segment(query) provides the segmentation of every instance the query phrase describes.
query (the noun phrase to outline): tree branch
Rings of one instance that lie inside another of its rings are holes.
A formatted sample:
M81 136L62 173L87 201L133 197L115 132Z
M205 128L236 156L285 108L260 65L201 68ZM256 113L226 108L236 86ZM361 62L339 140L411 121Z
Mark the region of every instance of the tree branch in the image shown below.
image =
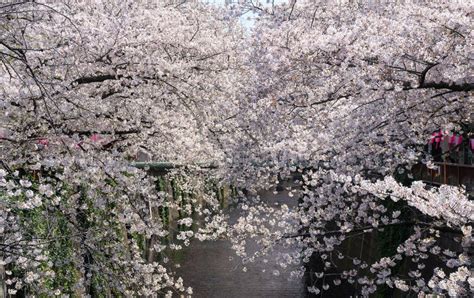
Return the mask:
M434 226L428 223L418 222L413 221L411 222L401 222L383 225L376 227L371 226L360 228L354 229L350 231L346 232L341 230L335 230L322 233L323 234L315 235L310 233L306 233L294 235L287 235L282 237L285 238L307 237L311 236L322 237L326 236L342 234L348 234L364 232L365 233L371 232L375 229L380 229L388 227L407 226L413 226L418 225L432 228L442 232L458 234L462 235L462 231L447 227L440 227Z
M79 78L74 81L73 82L73 83L80 84L86 84L90 83L103 82L107 80L115 80L120 78L124 76L121 75L105 74L103 75L91 76Z

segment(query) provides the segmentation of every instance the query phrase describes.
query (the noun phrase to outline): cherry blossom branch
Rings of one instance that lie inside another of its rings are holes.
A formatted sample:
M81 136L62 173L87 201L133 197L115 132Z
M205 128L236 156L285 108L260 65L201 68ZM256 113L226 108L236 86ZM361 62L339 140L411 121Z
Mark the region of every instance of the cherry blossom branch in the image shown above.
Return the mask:
M282 237L285 238L308 237L323 237L331 235L343 234L347 234L349 235L353 233L369 233L376 229L382 229L388 227L411 226L423 226L427 227L443 232L457 234L461 235L463 234L461 230L454 229L448 226L442 227L422 222L415 221L411 222L399 222L395 223L378 225L377 227L369 226L361 228L353 229L349 231L337 230L324 232L323 234L306 233L294 235L286 235Z

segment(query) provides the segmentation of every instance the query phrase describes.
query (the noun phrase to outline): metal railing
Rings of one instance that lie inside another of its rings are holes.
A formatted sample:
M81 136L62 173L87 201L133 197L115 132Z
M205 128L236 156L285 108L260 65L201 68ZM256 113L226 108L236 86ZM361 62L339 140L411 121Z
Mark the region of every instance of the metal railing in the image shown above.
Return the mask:
M452 163L440 162L434 162L438 169L430 169L424 165L418 165L414 167L413 172L416 178L428 183L436 185L446 184L450 185L461 186L461 185L465 186L468 192L474 192L474 165Z

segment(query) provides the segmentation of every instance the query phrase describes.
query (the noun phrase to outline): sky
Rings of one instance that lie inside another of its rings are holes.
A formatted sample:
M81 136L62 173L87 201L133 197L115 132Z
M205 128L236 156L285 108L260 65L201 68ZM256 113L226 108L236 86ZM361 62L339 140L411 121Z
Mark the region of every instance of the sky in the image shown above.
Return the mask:
M254 23L254 18L258 15L252 12L248 12L240 18L241 21L244 26L248 28L252 28L255 22ZM226 0L203 0L204 2L213 3L219 5L225 5ZM264 6L270 6L272 5L272 0L264 0L260 0L260 4ZM288 0L273 0L274 4L280 4L290 1ZM239 2L239 0L231 0L235 3ZM258 1L252 1L255 3ZM266 2L268 1L269 3Z

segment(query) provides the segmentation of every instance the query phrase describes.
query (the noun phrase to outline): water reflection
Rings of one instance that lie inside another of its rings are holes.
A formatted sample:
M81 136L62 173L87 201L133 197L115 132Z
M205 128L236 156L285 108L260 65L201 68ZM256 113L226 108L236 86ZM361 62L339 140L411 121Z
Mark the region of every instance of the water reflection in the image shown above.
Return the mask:
M288 268L284 271L273 261L278 254L287 252L289 248L276 247L275 251L266 259L270 260L266 264L260 260L254 263L246 264L246 272L242 272L243 266L241 261L232 251L230 242L226 240L200 242L196 239L174 258L174 262L180 263L180 267L176 269L177 274L183 277L187 286L192 286L194 293L193 297L305 297L304 280L288 280L290 271L297 268ZM296 205L295 199L288 197L286 193L274 194L270 192L261 193L262 200L272 205L279 204ZM239 217L239 211L234 209L229 211L231 223ZM277 276L273 274L274 269L283 272Z

